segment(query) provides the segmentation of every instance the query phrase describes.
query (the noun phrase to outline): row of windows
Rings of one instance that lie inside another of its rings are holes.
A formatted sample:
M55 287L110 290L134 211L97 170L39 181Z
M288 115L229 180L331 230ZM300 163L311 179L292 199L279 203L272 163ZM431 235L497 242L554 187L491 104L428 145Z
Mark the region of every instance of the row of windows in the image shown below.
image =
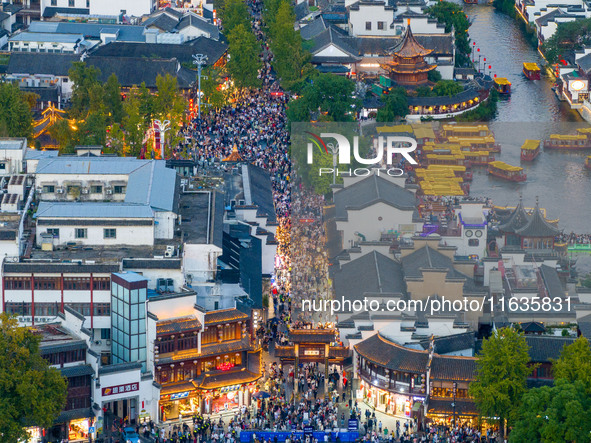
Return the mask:
M66 405L65 410L72 410L77 409L90 408L91 404L90 397L88 396L82 396L84 397L80 397L68 398Z
M82 375L84 376L80 376L72 377L68 378L68 388L90 386L90 376L88 375Z
M68 7L75 7L75 0L68 0ZM57 6L57 0L51 0L51 6ZM86 8L90 8L90 0L86 0Z
M113 329L116 329L127 335L132 334L132 335L145 333L146 331L145 319L136 320L132 321L127 320L120 316L113 313L111 317L111 325ZM115 335L115 332L112 333Z
M436 397L443 397L452 398L454 397L452 388L443 388L433 387L431 396ZM468 389L463 389L457 388L455 398L468 398Z
M7 313L19 316L32 316L32 303L28 302L6 302L5 309ZM35 317L50 317L58 315L60 311L60 304L56 302L52 303L35 303ZM66 305L83 315L89 317L91 314L91 307L90 303L66 303ZM93 316L110 316L110 304L106 303L93 303Z
M43 356L49 363L51 365L58 365L76 362L81 361L85 361L86 357L86 353L85 349L78 349L74 350L56 353L50 354Z
M380 30L384 30L386 26L386 22L382 21L378 21L377 24L377 29ZM371 31L372 29L372 22L368 21L365 24L365 28L367 31Z
M39 290L62 290L62 277L5 277L4 282L6 290L30 290L32 279L34 283L34 289ZM63 290L91 290L90 277L63 277ZM94 277L92 286L94 290L110 290L110 277Z
M145 347L137 349L128 349L118 344L114 343L112 346L113 355L112 353L113 363L114 364L125 362L139 362L137 361L145 362L146 358L146 351Z
M103 239L112 239L116 238L116 228L104 228L103 231ZM75 239L84 239L88 238L88 232L87 228L75 228ZM60 235L60 228L49 228L45 231L49 234L54 238L59 239Z
M190 362L185 362L183 366L177 365L173 368L166 366L157 371L156 378L157 382L162 384L182 381L197 377L201 373L217 370L222 365L240 366L243 362L241 353L237 353L235 354L229 354L200 361L195 365Z
M216 343L219 341L228 341L240 339L242 335L241 326L237 323L233 323L231 324L227 324L220 328L216 327L210 327L205 330L202 335L202 344L204 345L212 343ZM218 340L219 337L222 340Z
M120 330L113 328L112 341L116 344L120 345L124 348L133 349L144 348L146 344L146 334L144 333L135 334L131 335Z
M136 320L145 318L145 304L129 304L125 303L121 300L113 300L112 302L113 314L121 317L121 319L130 320ZM114 319L114 323L123 320Z
M177 346L179 351L190 349L198 349L198 338L195 334L191 336L177 339ZM176 351L175 350L175 339L169 339L158 342L159 352L162 354Z

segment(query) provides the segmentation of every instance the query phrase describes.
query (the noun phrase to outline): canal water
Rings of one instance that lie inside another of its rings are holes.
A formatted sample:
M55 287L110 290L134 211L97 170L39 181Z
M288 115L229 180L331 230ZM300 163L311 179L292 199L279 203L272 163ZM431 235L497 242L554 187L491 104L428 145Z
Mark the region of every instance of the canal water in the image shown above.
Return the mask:
M506 77L512 82L512 96L499 102L497 118L488 124L503 151L495 157L510 164L522 166L527 174L527 181L519 184L488 176L484 167L476 168L471 186L471 195L491 197L496 205L514 206L522 193L526 206L533 206L538 195L542 207L546 208L549 219L560 218L560 227L566 232L591 233L591 171L586 170L583 166L586 155L591 155L591 151L578 153L543 151L534 162L520 162L520 148L526 138L543 140L553 133L574 133L577 127L589 126L576 111L570 110L566 103L558 100L552 89L553 81L544 77L539 81L528 81L522 73L522 62L541 62L541 56L525 39L519 24L516 20L498 12L491 6L485 4L471 5L464 4L464 9L472 24L469 30L471 39L480 50L481 58L486 57L486 70L490 64L493 73L500 77Z

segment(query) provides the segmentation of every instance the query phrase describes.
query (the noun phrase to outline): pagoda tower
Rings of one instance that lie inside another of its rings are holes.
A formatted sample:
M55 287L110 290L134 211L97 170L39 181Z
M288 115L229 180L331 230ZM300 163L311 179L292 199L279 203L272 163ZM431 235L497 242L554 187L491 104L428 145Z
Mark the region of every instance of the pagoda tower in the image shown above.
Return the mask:
M386 71L391 79L399 85L410 86L420 85L428 83L428 73L433 70L438 66L429 64L423 59L433 51L426 49L417 41L413 35L410 24L410 19L408 19L408 25L404 36L402 42L391 50L392 59L380 65Z

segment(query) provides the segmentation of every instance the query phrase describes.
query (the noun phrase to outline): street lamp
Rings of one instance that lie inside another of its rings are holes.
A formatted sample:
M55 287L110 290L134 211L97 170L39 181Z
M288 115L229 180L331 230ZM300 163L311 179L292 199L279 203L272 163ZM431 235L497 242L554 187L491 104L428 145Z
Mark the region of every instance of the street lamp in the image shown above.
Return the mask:
M193 54L193 60L194 58L193 64L197 65L198 73L198 115L199 121L201 118L201 75L202 67L206 64L207 56L203 54Z
M170 120L166 120L162 121L157 119L155 120L154 121L154 126L157 127L160 135L161 151L161 158L164 159L165 157L165 145L164 141L165 139L164 134L165 136L166 131L170 129Z

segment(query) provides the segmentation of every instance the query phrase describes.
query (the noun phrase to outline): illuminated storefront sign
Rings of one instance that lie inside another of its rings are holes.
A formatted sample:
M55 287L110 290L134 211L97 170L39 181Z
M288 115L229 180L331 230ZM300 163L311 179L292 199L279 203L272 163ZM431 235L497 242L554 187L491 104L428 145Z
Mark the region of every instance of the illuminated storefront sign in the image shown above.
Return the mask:
M186 391L186 392L171 394L170 399L171 400L176 400L186 398L190 393L190 391Z
M132 392L139 391L139 383L129 383L127 384L121 385L102 388L102 395L105 396L128 393Z

